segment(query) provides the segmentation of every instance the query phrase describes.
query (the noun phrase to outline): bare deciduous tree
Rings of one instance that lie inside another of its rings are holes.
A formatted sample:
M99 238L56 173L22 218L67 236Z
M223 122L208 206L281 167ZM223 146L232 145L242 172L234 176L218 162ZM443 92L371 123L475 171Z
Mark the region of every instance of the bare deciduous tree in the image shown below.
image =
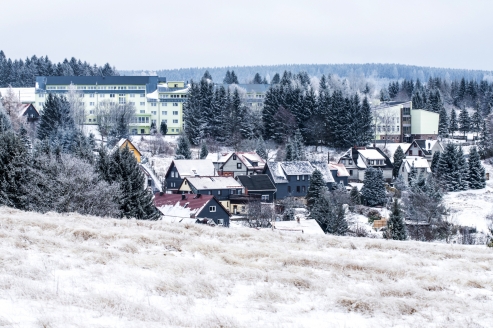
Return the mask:
M66 97L70 105L70 110L75 123L80 129L85 124L86 118L86 114L84 100L84 94L78 90L76 86L70 83Z
M135 120L135 106L127 103L123 104L119 104L106 100L98 103L98 104L95 110L96 122L103 140L106 137L108 141L108 136L113 136L118 139L128 134L129 124Z
M2 104L6 112L9 116L11 121L12 126L15 131L19 131L19 130L22 125L24 121L23 117L21 116L19 112L21 105L20 101L10 85L5 95L1 98Z

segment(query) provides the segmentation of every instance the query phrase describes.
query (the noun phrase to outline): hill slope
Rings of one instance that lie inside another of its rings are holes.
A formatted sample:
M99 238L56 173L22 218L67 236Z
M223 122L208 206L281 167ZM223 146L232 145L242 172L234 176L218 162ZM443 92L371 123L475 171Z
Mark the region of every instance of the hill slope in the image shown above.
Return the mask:
M268 230L210 228L205 226L107 219L69 215L27 213L2 207L0 214L0 326L45 327L124 327L197 326L205 327L298 326L367 327L384 326L445 326L449 327L488 326L493 320L493 314L490 307L493 301L493 252L485 247L435 244L321 236L282 234Z

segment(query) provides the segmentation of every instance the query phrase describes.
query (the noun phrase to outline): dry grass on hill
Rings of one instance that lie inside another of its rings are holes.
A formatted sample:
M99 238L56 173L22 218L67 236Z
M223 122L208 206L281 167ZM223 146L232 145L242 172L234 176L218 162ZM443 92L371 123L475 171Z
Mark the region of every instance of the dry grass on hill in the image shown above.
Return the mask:
M0 327L151 327L172 326L227 327L293 326L298 327L387 327L398 326L421 327L488 327L493 321L493 251L485 247L388 241L384 240L295 235L245 229L226 229L195 225L173 225L169 223L103 219L76 215L38 214L0 208Z

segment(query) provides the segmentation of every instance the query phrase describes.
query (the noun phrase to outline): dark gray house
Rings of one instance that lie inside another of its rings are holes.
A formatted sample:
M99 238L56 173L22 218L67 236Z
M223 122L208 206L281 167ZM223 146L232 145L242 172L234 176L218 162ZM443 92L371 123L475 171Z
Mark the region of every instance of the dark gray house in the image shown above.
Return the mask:
M236 177L236 180L240 182L244 188L245 195L260 195L261 201L267 203L272 203L274 200L275 194L277 190L274 184L267 174L260 174L256 175L240 175Z
M213 164L211 160L173 160L165 176L166 185L167 193L177 193L185 177L216 176L216 171Z
M280 200L289 197L305 197L310 183L310 179L311 175L315 169L308 161L294 161L292 162L267 162L263 173L269 176L269 177L273 182L277 190L275 194L275 200Z
M212 219L218 225L229 227L229 222L230 214L227 209L223 207L219 201L213 195L191 194L173 194L155 193L154 203L155 207L165 216L179 218Z

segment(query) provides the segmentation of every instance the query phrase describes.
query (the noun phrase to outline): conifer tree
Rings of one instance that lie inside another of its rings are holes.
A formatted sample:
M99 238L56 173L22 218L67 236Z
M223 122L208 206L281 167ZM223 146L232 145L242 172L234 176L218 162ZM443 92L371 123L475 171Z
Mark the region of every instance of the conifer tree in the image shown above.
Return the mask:
M202 143L200 154L200 159L205 159L208 155L209 152L208 151L207 147L205 143Z
M57 138L60 139L64 133L69 133L75 130L74 122L70 110L70 105L64 96L53 95L54 94L49 93L46 101L43 106L43 110L40 119L39 125L37 130L38 138L42 140L47 138L53 140Z
M361 203L361 199L360 194L356 186L354 186L353 188L352 186L350 193L349 198L350 196L351 203L353 206L356 205L360 205Z
M309 187L307 191L306 198L308 207L310 208L315 204L316 200L320 198L327 190L327 188L321 172L317 169L312 173L310 180L310 183Z
M483 160L486 158L487 153L489 153L488 149L491 147L491 140L488 127L486 120L483 120L482 124L481 125L481 129L478 142L478 152L480 156Z
M457 152L457 159L459 183L459 190L468 190L469 188L469 168L466 160L464 156L463 150L461 146L459 146L459 148Z
M347 233L348 229L348 224L346 218L346 210L343 204L339 203L334 204L333 214L329 218L326 231L327 233L336 235L343 236Z
M317 198L311 209L309 218L317 221L324 232L326 233L338 235L346 235L348 228L348 224L346 218L346 211L343 204L336 201L330 193L326 192Z
M385 187L382 170L371 167L366 169L364 177L364 184L361 190L361 194L365 201L367 202L368 206L372 206L385 204L386 200L386 194Z
M435 173L438 167L438 165L440 158L440 153L441 152L437 151L433 154L431 165L430 168L433 174L434 173Z
M304 142L301 132L298 128L294 135L293 141L292 146L293 144L293 160L298 161L302 161L306 160L306 154Z
M256 149L256 153L263 159L266 161L267 161L268 157L266 147L266 145L264 140L261 135L257 141Z
M279 73L276 73L272 79L271 82L271 84L279 84L280 82L280 77Z
M11 130L12 127L10 118L8 114L5 111L0 101L0 133L2 133L6 131Z
M162 121L160 125L160 131L161 135L165 136L167 134L168 130L167 125L165 121Z
M397 199L395 199L392 205L391 213L388 221L387 226L389 237L394 240L407 240L407 231L405 223L403 214L399 203Z
M480 112L479 104L477 104L475 108L475 110L472 117L471 118L471 129L470 129L472 132L476 132L478 136L481 130L483 119Z
M448 116L446 111L444 107L442 105L439 114L439 118L438 135L443 138L444 136L445 138L448 134L448 124L449 124L448 120Z
M182 134L178 139L178 147L176 151L176 156L180 156L180 155L184 157L184 159L192 159L192 156L190 148L190 144L187 137L186 136Z
M232 72L231 70L231 84L239 84L238 78L233 70Z
M373 119L370 104L366 96L363 100L357 119L357 130L358 132L357 145L361 146L365 146L370 143L373 138L373 122L372 124Z
M233 83L231 81L231 73L228 69L223 80L223 83L225 84L229 84Z
M486 187L485 174L485 170L481 163L479 154L477 151L476 147L471 147L469 154L468 165L469 169L468 180L470 189L481 189Z
M291 142L287 144L286 147L285 161L293 161L294 159L294 151L292 143Z
M212 81L212 77L208 70L207 69L204 73L203 77L201 78L203 79L207 79Z
M405 157L405 155L402 149L399 144L395 152L393 158L394 160L393 165L393 177L395 178L399 175L399 171L402 164L402 162Z
M255 84L262 84L262 79L259 73L256 73L253 79L252 83Z
M157 220L160 215L153 203L153 194L144 185L144 175L140 168L134 155L126 146L125 148L114 152L111 157L112 167L111 177L114 181L119 183L122 194L120 201L121 216L127 218L134 218L144 220Z
M449 131L452 135L459 130L459 127L457 119L456 112L454 109L452 109L451 114L449 126Z
M413 162L411 166L411 170L408 176L408 184L409 186L413 186L417 180L418 178L417 170L416 169Z
M465 107L466 106L464 106L459 115L459 131L463 132L465 137L465 134L471 130L471 121L468 113Z

